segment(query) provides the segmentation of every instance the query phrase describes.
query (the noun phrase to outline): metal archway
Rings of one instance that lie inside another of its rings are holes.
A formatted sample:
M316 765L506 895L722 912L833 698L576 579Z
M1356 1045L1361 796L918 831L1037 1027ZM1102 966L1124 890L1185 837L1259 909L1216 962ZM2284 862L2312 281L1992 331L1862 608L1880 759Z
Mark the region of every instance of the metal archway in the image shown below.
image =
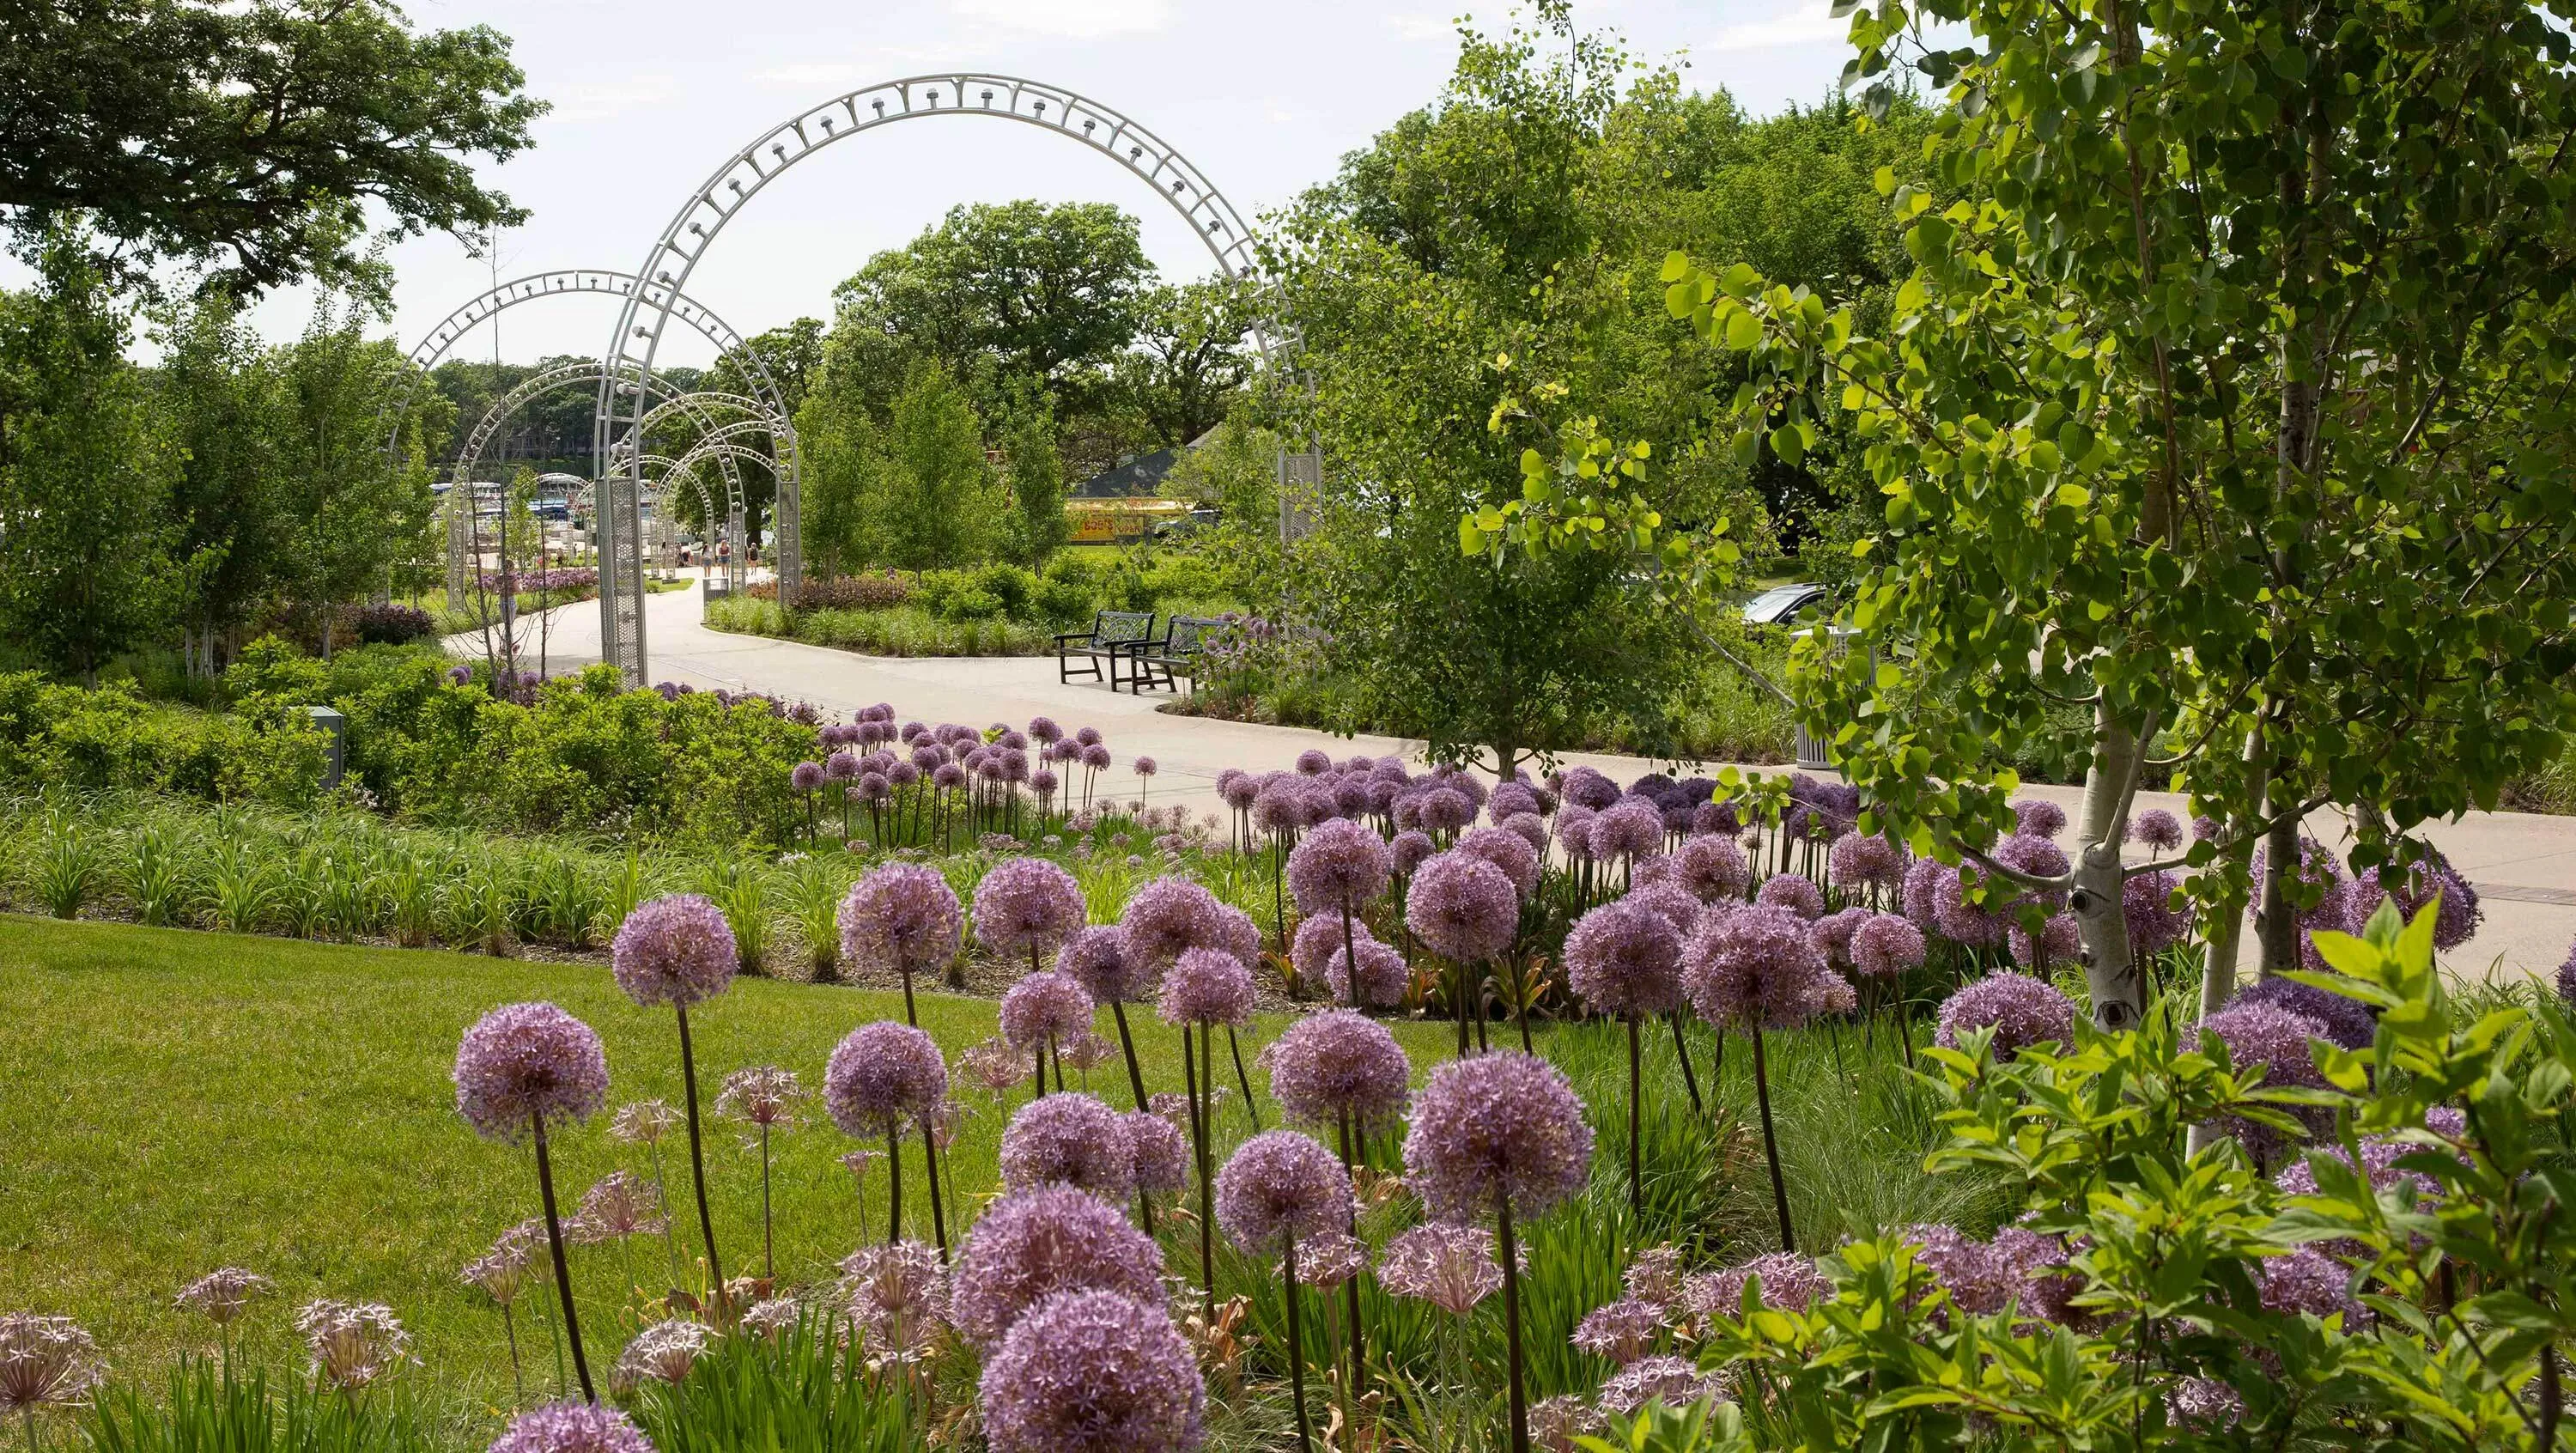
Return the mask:
M1001 118L1049 130L1091 147L1143 179L1185 219L1228 277L1254 272L1254 236L1230 201L1175 148L1132 119L1068 89L1024 78L977 72L904 78L850 91L776 125L718 167L673 216L638 272L647 281L628 293L603 358L612 371L601 387L594 443L603 483L599 508L603 655L640 686L646 673L641 568L628 569L622 551L636 528L640 466L606 469L611 439L623 436L645 406L622 397L616 385L649 379L663 335L685 299L681 288L723 228L759 191L797 162L845 137L914 117L949 115ZM780 603L792 607L801 575L800 521L793 435L785 439L777 495L778 546L775 557Z

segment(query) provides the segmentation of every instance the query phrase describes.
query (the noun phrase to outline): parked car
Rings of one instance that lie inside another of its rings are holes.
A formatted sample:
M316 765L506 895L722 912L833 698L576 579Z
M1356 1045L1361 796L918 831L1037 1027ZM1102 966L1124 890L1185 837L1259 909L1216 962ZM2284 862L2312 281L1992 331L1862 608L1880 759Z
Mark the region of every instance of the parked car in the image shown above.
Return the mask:
M1743 619L1747 624L1792 627L1816 624L1831 613L1830 601L1823 587L1807 583L1792 583L1773 587L1756 596L1744 606Z

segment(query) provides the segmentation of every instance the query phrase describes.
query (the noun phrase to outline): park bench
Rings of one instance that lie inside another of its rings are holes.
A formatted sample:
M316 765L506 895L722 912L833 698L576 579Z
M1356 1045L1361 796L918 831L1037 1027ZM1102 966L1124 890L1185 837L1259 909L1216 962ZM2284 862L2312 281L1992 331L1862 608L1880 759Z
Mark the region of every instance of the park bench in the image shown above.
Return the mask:
M1114 692L1120 681L1119 665L1132 647L1151 638L1155 612L1097 611L1093 626L1087 630L1057 634L1054 638L1061 683L1070 680L1074 659L1083 659L1085 675L1094 680L1103 680L1103 664L1107 666L1106 680Z
M1142 640L1130 647L1130 682L1138 694L1152 686L1178 691L1178 678L1190 678L1194 686L1199 664L1209 638L1230 627L1230 622L1215 618L1175 616L1168 620L1162 640Z

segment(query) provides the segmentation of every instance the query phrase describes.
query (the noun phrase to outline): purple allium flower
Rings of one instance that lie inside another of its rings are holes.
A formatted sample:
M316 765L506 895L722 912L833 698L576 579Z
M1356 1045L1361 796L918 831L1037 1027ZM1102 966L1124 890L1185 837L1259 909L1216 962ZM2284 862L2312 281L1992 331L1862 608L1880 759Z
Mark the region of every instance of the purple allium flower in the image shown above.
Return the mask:
M1630 1363L1603 1383L1598 1405L1605 1414L1630 1417L1654 1401L1675 1408L1685 1407L1714 1395L1716 1386L1689 1359L1672 1356L1651 1356Z
M2015 961L2026 966L2070 963L2081 953L2080 926L2072 913L2060 912L2045 918L2035 943L2027 928L2016 921L2008 930L2008 941Z
M565 1227L566 1239L577 1244L602 1244L639 1235L661 1235L669 1225L653 1183L622 1170L611 1172L586 1190L575 1213Z
M818 789L823 784L826 775L823 765L810 761L800 761L791 768L791 786L794 790L808 792Z
M1048 1044L1063 1045L1092 1027L1094 1000L1080 984L1061 972L1043 971L1025 975L1003 995L998 1013L1000 1031L1013 1048L1024 1055Z
M2180 848L2184 839L2183 826L2174 813L2163 809L2151 809L2135 816L2129 825L2128 838L2158 852L2168 852Z
M1265 780L1257 791L1251 813L1255 826L1263 832L1275 835L1292 833L1309 825L1308 800L1295 779L1282 777Z
M2064 850L2048 837L2029 833L2016 833L1995 847L1991 855L1995 862L2013 870L2039 877L2058 877L2070 870L2070 861ZM2032 890L2029 894L2052 908L2063 902L2063 890Z
M1522 839L1530 848L1535 862L1544 855L1550 839L1546 827L1538 815L1530 813L1518 813L1504 818L1499 825L1501 829Z
M2439 894L2440 906L2435 920L2434 948L2446 951L2466 942L2476 931L2483 919L2482 903L2476 890L2437 849L2427 849L2427 856L2410 865L2397 889L2385 891L2375 878L2358 877L2350 887L2347 910L2348 932L2359 935L2382 900L2394 902L2402 917L2410 921Z
M2239 1001L2205 1018L2200 1026L2205 1035L2215 1036L2227 1049L2230 1065L2242 1076L2260 1068L2265 1086L2321 1088L2327 1083L2315 1062L2310 1040L2325 1037L2325 1027L2315 1020L2272 1003ZM2285 1145L2283 1132L2233 1115L2218 1121L2219 1132L2233 1136L2257 1157L2267 1157ZM2307 1122L2314 1131L2324 1116L2313 1108L2280 1107Z
M1606 1431L1606 1419L1589 1400L1573 1394L1560 1394L1537 1402L1528 1409L1529 1432L1533 1445L1550 1453L1578 1453L1579 1439Z
M18 1413L28 1420L31 1443L34 1411L46 1405L75 1405L104 1380L105 1369L92 1335L68 1318L27 1313L0 1314L0 1415Z
M380 1303L349 1303L320 1298L301 1307L296 1318L297 1331L304 1337L315 1374L342 1390L353 1392L374 1382L408 1357L409 1336L390 1307Z
M612 1381L632 1383L650 1379L676 1386L685 1380L696 1361L714 1342L716 1333L705 1324L673 1317L644 1327L629 1343L618 1359Z
M1529 898L1535 891L1540 875L1539 851L1521 834L1504 827L1487 826L1468 830L1460 836L1455 846L1456 850L1485 860L1503 872L1523 899Z
M1064 868L1044 858L1018 857L999 862L984 876L972 895L976 939L992 952L1008 957L1039 956L1051 951L1082 927L1088 910L1078 882Z
M1686 948L1685 990L1699 1015L1713 1024L1787 1029L1826 1009L1835 996L1834 985L1848 993L1848 986L1832 974L1805 921L1789 909L1758 905L1705 916Z
M1829 965L1838 968L1854 968L1851 946L1852 940L1862 926L1878 915L1866 908L1854 907L1843 909L1817 920L1812 929L1818 946L1826 954Z
M1592 829L1597 819L1595 811L1570 802L1558 812L1554 825L1555 840L1568 861L1578 863L1591 861L1595 856L1592 845Z
M1302 838L1289 855L1286 868L1287 881L1300 912L1311 915L1357 909L1386 893L1392 865L1386 843L1373 831L1354 821L1338 819L1320 824Z
M565 1402L537 1407L515 1417L500 1436L490 1444L486 1453L654 1453L652 1445L621 1410L582 1402Z
M1561 1072L1536 1055L1501 1052L1450 1062L1434 1069L1419 1097L1403 1150L1407 1182L1436 1216L1467 1219L1491 1214L1507 1196L1516 1215L1534 1216L1581 1188L1590 1165L1593 1138L1580 1101Z
M1231 905L1220 904L1212 920L1212 947L1233 956L1250 970L1261 962L1262 936L1258 927L1247 912Z
M1503 1265L1494 1260L1494 1238L1481 1229L1451 1221L1433 1221L1406 1232L1386 1244L1386 1257L1378 1263L1377 1283L1395 1295L1425 1301L1454 1317L1463 1317L1503 1285Z
M1153 777L1159 769L1154 757L1141 755L1133 759L1131 766L1133 771L1140 779Z
M1907 919L1924 932L1938 932L1938 905L1946 879L1955 879L1955 873L1933 858L1916 858L1907 868L1900 893L1902 911Z
M2167 1392L2166 1407L2172 1420L2197 1433L2215 1434L2235 1427L2242 1417L2244 1409L2242 1397L2226 1383L2203 1377L2191 1377L2180 1380Z
M1194 948L1183 951L1165 976L1161 994L1160 1014L1167 1022L1185 1025L1239 1025L1248 1021L1255 1004L1255 988L1250 972L1236 955L1217 948Z
M1061 739L1063 735L1061 727L1050 717L1039 715L1031 719L1027 726L1027 737L1042 744L1051 744Z
M1194 1356L1156 1299L1142 1302L1105 1290L1077 1290L1054 1295L1034 1306L1014 1325L982 1373L980 1395L984 1436L991 1453L1187 1453L1201 1445L1205 1386Z
M1318 915L1301 920L1291 936L1290 963L1300 979L1311 979L1321 976L1331 956L1343 948L1345 924L1339 915ZM1355 921L1349 927L1354 939L1366 935L1365 927Z
M1523 782L1510 781L1498 784L1489 798L1490 815L1497 821L1520 814L1542 816L1539 799L1535 791Z
M1124 930L1114 925L1093 925L1077 929L1058 952L1055 971L1080 984L1094 1000L1105 1003L1139 1000L1152 989L1154 965L1131 951Z
M1492 864L1474 855L1451 851L1428 860L1413 874L1407 896L1406 923L1419 941L1435 953L1460 964L1475 964L1498 958L1508 950L1518 930L1520 901L1511 880Z
M1927 946L1921 931L1903 916L1882 913L1873 916L1855 930L1851 938L1850 955L1853 966L1862 975L1872 977L1897 975L1921 966L1925 959Z
M806 1093L795 1072L778 1066L760 1066L737 1071L726 1077L716 1103L718 1113L734 1115L756 1126L771 1127L796 1124L796 1110Z
M1624 1298L1595 1309L1580 1320L1571 1338L1572 1344L1582 1351L1606 1358L1623 1367L1638 1360L1651 1350L1664 1329L1664 1307L1637 1298Z
M251 1301L272 1293L273 1285L268 1278L240 1268L226 1267L207 1274L190 1284L178 1294L175 1305L197 1311L219 1327L228 1327L242 1316Z
M1321 776L1333 770L1333 764L1328 754L1319 749L1309 749L1298 753L1293 766L1299 774L1309 776Z
M1385 1026L1347 1009L1330 1011L1297 1021L1267 1050L1273 1093L1290 1118L1321 1127L1338 1126L1347 1117L1352 1129L1366 1135L1401 1121L1408 1101L1409 1060Z
M1336 1288L1368 1266L1369 1249L1365 1241L1336 1230L1299 1242L1298 1280L1301 1285L1321 1290Z
M1070 1185L1110 1200L1123 1199L1133 1188L1133 1153L1124 1117L1098 1099L1081 1091L1044 1095L1029 1102L1013 1115L1002 1136L1000 1162L1005 1192L1019 1192L1055 1184Z
M1929 880L1931 916L1937 931L1954 942L1973 947L1993 946L2004 938L2008 921L1991 906L1978 906L1968 903L1967 893L1981 884L1981 877L1972 868L1937 865ZM1908 880L1909 916L1913 883Z
M1760 1304L1777 1310L1804 1311L1819 1298L1831 1295L1831 1285L1812 1258L1791 1252L1771 1252L1717 1272L1692 1276L1683 1284L1682 1305L1694 1316L1703 1320L1716 1317L1741 1318L1746 1289L1758 1281Z
M2281 977L2259 980L2240 991L2237 1002L2271 1004L2316 1022L2322 1037L2344 1049L2357 1050L2369 1046L2376 1038L2377 1022L2367 1004L2327 989Z
M2570 1008L2576 1008L2576 947L2571 947L2568 957L2562 963L2556 975L2557 991L2563 1003Z
M1592 768L1578 766L1564 773L1562 792L1565 802L1586 808L1597 813L1611 806L1623 795L1615 782Z
M1905 851L1883 834L1863 834L1855 832L1836 840L1828 856L1828 875L1831 882L1847 891L1859 887L1896 887L1902 880L1907 867Z
M840 1042L828 1060L823 1101L833 1121L845 1133L860 1138L898 1134L904 1121L931 1116L947 1092L947 1068L933 1039L920 1029L890 1021L880 1021L857 1027Z
M1970 1315L1984 1315L2002 1311L2022 1289L2022 1280L1990 1244L1976 1241L1950 1225L1933 1224L1905 1227L1899 1235L1914 1246L1917 1262L1948 1295L1952 1306Z
M1934 1042L1942 1048L1957 1049L1960 1036L1970 1030L1993 1028L1992 1055L1997 1062L2009 1061L2026 1047L2045 1042L2067 1045L2073 1042L2074 1005L2051 985L2021 973L2004 970L1961 988L1940 1005Z
M1188 1182L1191 1160L1189 1145L1181 1128L1166 1116L1150 1111L1128 1111L1121 1117L1129 1145L1131 1181L1137 1190L1146 1194L1171 1194L1182 1190Z
M1365 934L1355 935L1351 946L1360 961L1356 993L1353 986L1348 952L1336 945L1325 965L1324 978L1335 1002L1378 1008L1391 1008L1401 1004L1410 981L1410 971L1401 952Z
M1693 809L1691 830L1694 835L1726 837L1732 839L1743 830L1735 804L1730 800L1712 800Z
M1276 1253L1285 1243L1347 1229L1356 1211L1350 1177L1333 1154L1307 1135L1285 1129L1262 1132L1243 1143L1219 1170L1214 1187L1218 1227L1244 1252L1257 1254Z
M1164 1305L1161 1250L1112 1206L1071 1186L1058 1185L1004 1196L992 1204L967 1235L950 1281L950 1318L960 1334L986 1351L995 1348L1025 1311L1053 1292L1088 1289L1112 1290L1153 1308Z
M1783 873L1765 879L1753 900L1759 905L1790 910L1802 919L1811 923L1823 917L1825 904L1821 890L1811 881L1797 874Z
M487 1254L466 1264L459 1272L460 1281L483 1290L498 1305L506 1306L513 1302L527 1281L528 1274L541 1252L549 1246L544 1221L532 1218L503 1233Z
M1594 818L1589 828L1589 845L1591 856L1597 859L1648 857L1661 849L1664 833L1660 809L1643 799L1621 798Z
M2301 967L2313 970L2328 968L2314 946L2311 935L2320 931L2346 931L2351 925L2356 888L2336 855L2314 839L2301 835L2297 870L2289 875L2293 881L2293 901L2306 896L2315 900L2297 913ZM2256 847L2251 863L2251 875L2259 895L2267 870L2268 845Z
M1474 803L1465 792L1453 786L1438 786L1422 794L1418 808L1420 826L1434 835L1457 832L1474 821L1476 810Z
M965 768L954 762L946 762L935 767L932 772L932 783L935 789L943 791L954 791L966 786L969 775Z
M1667 1310L1679 1305L1684 1280L1679 1249L1668 1244L1639 1251L1633 1257L1622 1281L1627 1295Z
M1619 901L1656 913L1665 919L1686 940L1702 914L1702 902L1675 882L1648 883L1634 888Z
M2266 1310L2293 1315L2310 1315L2322 1318L2341 1315L2346 1332L2356 1331L2370 1323L2373 1314L2353 1295L2353 1272L2314 1247L2303 1247L2286 1256L2271 1258L2261 1263L2259 1278L2261 1301Z
M1399 875L1409 878L1425 862L1438 852L1437 846L1427 834L1416 829L1397 834L1389 843L1391 868Z
M1172 963L1189 949L1218 947L1214 922L1221 904L1205 886L1185 878L1162 877L1142 885L1130 898L1120 921L1129 955L1138 962L1159 969Z
M2132 875L2124 880L2122 887L2124 921L2133 955L2142 956L2156 954L2182 941L2189 929L2189 911L2175 906L2174 899L2180 883L2170 872L2161 871Z
M2016 834L2033 836L2044 839L2053 839L2066 827L2067 817L2062 807L2050 800L2039 798L2023 798L2010 804L2016 820Z
M740 967L735 938L721 910L705 896L679 893L649 900L635 908L622 922L612 942L612 968L618 985L640 1006L671 1005L682 1008L708 1000L725 990Z
M453 1071L458 1111L484 1138L513 1143L530 1133L536 1121L583 1120L602 1106L608 1087L608 1072L600 1039L587 1025L548 1002L505 1005L486 1014L463 1034Z
M872 1347L900 1355L915 1354L946 1317L947 1307L946 1269L935 1247L918 1241L904 1240L864 1248L839 1262L844 1276L840 1285L852 1316Z
M1681 975L1682 933L1670 920L1633 896L1601 906L1584 915L1566 936L1562 957L1569 987L1596 1013L1626 1017L1648 1017L1672 1011L1682 1005Z

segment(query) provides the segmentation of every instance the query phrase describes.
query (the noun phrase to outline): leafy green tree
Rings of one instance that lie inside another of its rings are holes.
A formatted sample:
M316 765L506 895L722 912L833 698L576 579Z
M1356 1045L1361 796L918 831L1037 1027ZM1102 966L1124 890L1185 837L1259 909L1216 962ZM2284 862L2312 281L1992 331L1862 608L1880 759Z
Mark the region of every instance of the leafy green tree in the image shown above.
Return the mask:
M2029 0L1931 0L1923 18L1963 23L1978 45L1913 57L1951 96L1931 131L1929 187L1882 174L1915 264L1883 329L1745 265L1668 264L1668 307L1750 370L1723 434L1738 457L1800 459L1836 421L1853 431L1884 505L1836 650L1811 639L1791 663L1801 714L1891 818L1927 850L1976 856L2006 824L2012 755L2055 738L2090 763L2075 865L2047 887L2069 891L2100 1025L2135 1024L2142 990L2122 924L2122 843L2137 787L2170 778L2222 827L2190 852L2210 904L2204 995L2213 1006L2231 991L2250 851L2268 839L2260 915L2266 971L2296 964L2298 823L2321 804L2341 804L2364 826L2363 864L2406 857L2416 824L2492 801L2503 783L2556 750L2571 701L2569 469L2571 182L2560 161L2576 118L2569 40L2535 5L2503 0L2432 14L2367 0L2221 12L2156 2L2071 12ZM1608 540L1668 568L1677 598L1710 604L1738 548L1717 525L1680 533L1632 487L1641 460L1576 422L1570 448L1526 456L1524 491L1466 519L1466 544L1509 555ZM1892 6L1853 19L1861 76L1895 65L1911 13Z
M1122 391L1151 430L1151 440L1161 447L1175 447L1194 441L1223 420L1233 397L1249 379L1253 360L1246 338L1265 318L1274 296L1254 284L1219 276L1178 287L1157 285L1143 294L1134 348L1117 359L1115 368Z
M141 374L122 357L129 329L103 278L69 237L57 237L45 248L43 288L0 295L0 617L12 638L53 668L92 679L111 657L147 641L167 624L175 598L187 586L169 508L181 467L171 428Z
M1066 481L1051 411L1044 396L1033 389L1022 389L1014 399L999 431L1003 473L1013 505L1008 552L1021 563L1037 569L1070 539L1071 527L1065 511Z
M320 301L303 337L280 351L276 366L285 400L280 432L281 514L290 532L285 587L292 601L322 612L326 654L334 642L333 609L390 583L386 572L429 496L426 478L388 462L379 423L380 404L403 363L393 344L364 336L362 313L327 296Z
M283 514L283 386L273 360L230 297L209 293L171 314L164 330L164 358L157 373L158 397L181 463L170 501L179 558L198 561L177 609L188 670L213 675L260 604L281 585L294 526Z
M979 422L963 389L939 362L921 361L891 408L870 473L866 510L871 554L878 563L916 570L957 566L985 559L1003 536L1013 506L984 453Z
M355 245L372 222L387 221L395 238L435 229L462 236L524 221L525 212L476 180L471 156L503 161L530 145L528 126L546 107L525 95L505 37L485 27L416 33L388 0L71 0L11 6L0 14L0 203L25 247L33 249L58 220L91 226L129 279L159 259L209 267L221 289L245 296L316 275L386 281Z
M870 494L882 448L878 430L856 388L828 361L816 374L796 415L802 471L800 496L802 545L809 568L826 580L867 561Z

